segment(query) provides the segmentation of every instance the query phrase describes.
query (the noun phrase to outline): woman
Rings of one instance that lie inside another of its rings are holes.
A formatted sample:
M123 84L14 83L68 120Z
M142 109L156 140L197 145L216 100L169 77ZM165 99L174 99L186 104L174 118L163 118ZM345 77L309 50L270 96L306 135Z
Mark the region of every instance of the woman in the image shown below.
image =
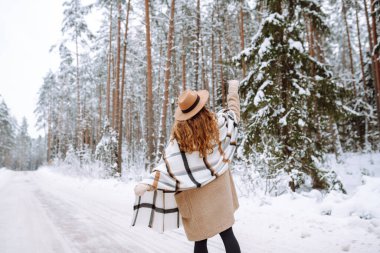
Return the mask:
M215 114L207 109L206 104L210 94L205 90L196 91L188 90L184 91L178 98L178 107L175 113L175 122L173 126L170 141L159 164L152 173L135 187L137 198L134 208L135 212L132 225L143 223L139 219L145 219L149 227L162 231L180 226L181 220L188 240L195 241L194 253L202 253L207 252L207 239L219 233L223 241L227 253L240 253L240 248L231 228L234 223L234 212L238 209L239 205L234 184L230 170L228 166L236 149L237 127L240 117L240 108L238 92L239 81L233 80L229 82L227 99L228 109L224 109ZM175 199L175 203L170 203L171 199Z

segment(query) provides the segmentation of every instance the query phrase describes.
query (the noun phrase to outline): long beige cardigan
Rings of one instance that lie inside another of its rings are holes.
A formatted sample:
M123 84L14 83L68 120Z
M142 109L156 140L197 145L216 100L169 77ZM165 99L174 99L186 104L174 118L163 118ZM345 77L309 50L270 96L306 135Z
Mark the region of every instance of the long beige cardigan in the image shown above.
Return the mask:
M187 238L191 241L197 241L209 238L231 227L235 223L234 212L238 209L239 204L233 179L230 169L210 183L202 187L184 191L175 194L176 202L180 213L182 217L182 221ZM230 84L227 99L228 108L234 111L239 122L240 119L240 105L238 91L237 92L238 87Z

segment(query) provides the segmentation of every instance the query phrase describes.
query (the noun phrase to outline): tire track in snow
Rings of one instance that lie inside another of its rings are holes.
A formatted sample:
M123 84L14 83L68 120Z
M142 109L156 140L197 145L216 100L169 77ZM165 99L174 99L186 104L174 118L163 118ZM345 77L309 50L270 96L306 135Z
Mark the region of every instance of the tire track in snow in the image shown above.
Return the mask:
M95 249L88 241L85 230L98 230L97 227L103 228L94 235L100 235L105 242L109 241L113 241L114 243L105 247L113 252L174 252L173 248L169 245L174 242L176 247L181 246L180 248L176 248L175 252L192 252L192 244L183 242L186 238L181 234L175 236L161 235L153 231L148 231L149 237L145 231L139 231L139 228L133 228L128 225L131 217L112 211L103 204L97 203L93 201L79 197L78 194L71 194L62 190L55 190L52 185L39 185L40 189L35 193L39 197L41 202L45 203L45 208L50 209L51 217L62 230L68 232L68 235L75 244L83 252L90 247L92 251L87 252L103 252L99 248ZM55 217L58 212L60 216L66 217L66 224ZM63 210L70 210L65 213L60 213ZM118 244L118 247L113 246ZM106 235L113 235L111 237Z
M8 171L7 182L5 182L0 192L0 252L15 253L24 252L37 253L44 252L67 253L79 253L75 249L71 249L49 218L40 202L33 193L34 185L30 182L28 173L20 172Z
M79 208L77 204L70 201L64 200L53 195L37 190L35 193L43 204L49 215L57 227L59 227L63 235L77 248L79 252L92 252L96 253L105 252L144 252L142 248L134 245L130 248L123 245L122 240L119 233L116 234L114 230L110 230L110 224L102 217L86 210Z
M111 233L117 231L121 237L117 240L122 244L126 244L126 238L133 238L128 242L134 245L139 244L144 245L145 249L135 252L172 252L185 253L193 251L193 242L188 241L183 231L176 230L160 234L147 228L135 227L130 226L132 211L127 212L123 209L114 208L112 205L107 205L100 200L92 198L94 196L86 196L80 188L72 187L67 189L67 186L58 184L41 178L42 175L33 175L33 180L39 185L42 193L46 195L47 193L52 196L45 196L44 199L59 199L72 207L78 209L78 213L84 214L100 226L104 226L104 224L108 224L107 228ZM223 243L220 238L213 238L208 241L209 253L225 252ZM175 251L173 248L173 244L176 246Z

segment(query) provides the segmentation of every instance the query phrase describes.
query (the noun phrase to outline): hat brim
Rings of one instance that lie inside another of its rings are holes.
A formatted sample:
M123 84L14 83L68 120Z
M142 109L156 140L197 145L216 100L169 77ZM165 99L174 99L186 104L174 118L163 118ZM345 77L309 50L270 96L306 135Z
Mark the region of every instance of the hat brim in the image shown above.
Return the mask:
M194 109L187 113L183 113L181 109L177 106L174 117L175 117L176 120L180 121L184 121L189 119L196 115L205 105L207 103L209 96L209 92L206 90L200 90L195 92L200 96L200 100L196 107Z

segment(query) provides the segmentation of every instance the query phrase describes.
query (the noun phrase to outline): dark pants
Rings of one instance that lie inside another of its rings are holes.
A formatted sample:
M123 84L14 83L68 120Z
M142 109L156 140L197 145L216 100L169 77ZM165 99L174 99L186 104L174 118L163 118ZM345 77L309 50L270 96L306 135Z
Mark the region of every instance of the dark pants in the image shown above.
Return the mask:
M232 230L232 226L226 230L220 233L220 235L223 241L226 251L226 253L241 253L240 248ZM195 241L194 249L194 253L208 253L207 246L207 239L199 241Z

